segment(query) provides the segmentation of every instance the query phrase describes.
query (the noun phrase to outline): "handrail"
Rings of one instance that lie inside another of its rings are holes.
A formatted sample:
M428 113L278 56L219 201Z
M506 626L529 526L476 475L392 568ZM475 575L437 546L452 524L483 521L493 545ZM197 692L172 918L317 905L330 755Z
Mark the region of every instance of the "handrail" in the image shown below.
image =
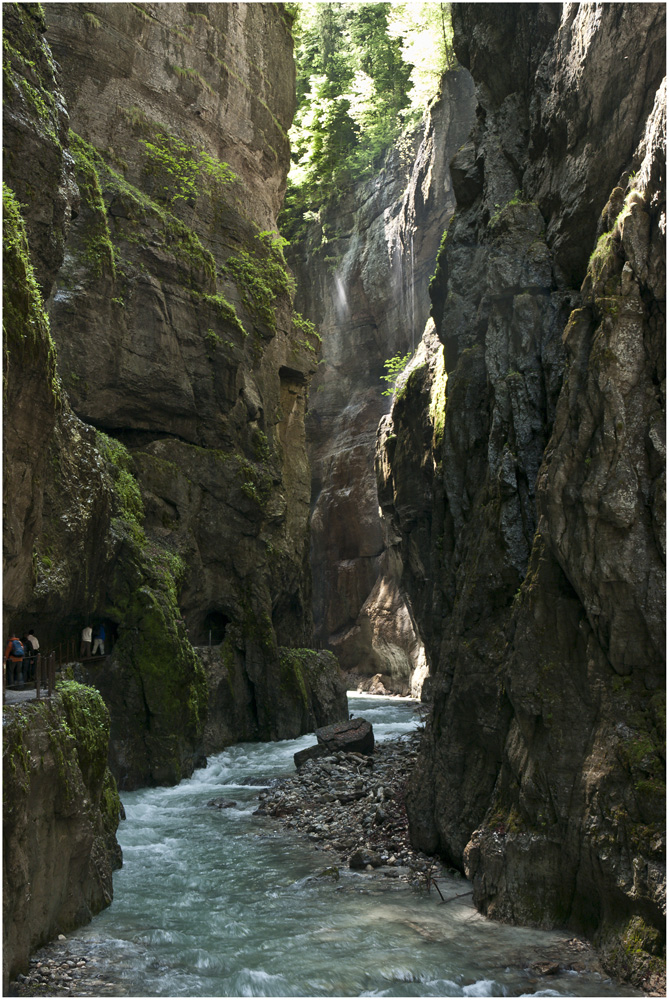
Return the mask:
M36 700L41 700L41 691L43 676L47 687L47 698L50 699L52 694L55 689L55 650L43 657L39 652L37 653L35 671Z

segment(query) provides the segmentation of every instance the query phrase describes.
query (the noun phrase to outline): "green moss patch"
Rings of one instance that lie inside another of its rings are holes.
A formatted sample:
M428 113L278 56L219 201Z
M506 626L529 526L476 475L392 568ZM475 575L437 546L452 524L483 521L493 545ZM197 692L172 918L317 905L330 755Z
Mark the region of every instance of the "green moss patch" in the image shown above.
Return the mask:
M78 159L78 169L86 180L82 191L88 207L96 221L84 231L85 257L96 275L100 273L96 260L95 248L102 257L107 252L117 267L122 259L118 245L122 242L144 246L145 239L141 231L142 223L150 223L162 238L165 246L190 273L190 282L198 289L205 283L215 284L216 270L213 255L202 244L197 234L163 206L139 190L108 164L98 150L71 131L70 143ZM105 199L112 200L118 199L128 217L125 229L118 234L111 232L108 227ZM109 238L109 247L105 248L105 232Z
M315 655L314 650L306 649L281 648L279 661L280 671L280 688L282 693L286 695L292 700L302 704L306 710L309 706L309 697L304 675L304 671L308 663L312 661Z
M96 434L96 445L101 454L111 467L116 495L119 499L120 517L133 526L140 528L144 515L144 509L139 485L132 472L132 459L130 454L123 444L117 440L98 430Z
M82 227L82 234L86 247L85 258L95 276L100 277L106 272L115 278L116 270L115 252L109 228L98 168L103 162L93 147L70 130L69 136L71 152L75 160L77 180L81 195L89 209Z
M430 392L429 416L433 429L432 449L436 457L442 446L444 435L448 376L445 369L443 347L439 347L437 361Z
M609 973L638 987L645 986L653 976L663 977L666 972L664 934L638 914L616 927L607 929L602 936L601 946L604 965Z
M49 48L44 44L43 37L46 32L46 24L43 11L40 4L11 3L3 5L3 25L11 25L11 30L3 26L3 101L10 104L13 97L18 96L38 133L60 148L61 111L54 83L56 70Z
M72 681L61 681L56 687L61 700L69 729L74 738L79 765L87 787L97 786L102 780L106 769L109 734L109 713L99 693L94 689Z
M252 244L241 248L227 259L222 269L222 274L232 279L236 284L241 296L242 302L250 314L272 331L276 330L276 303L279 298L284 296L291 299L294 292L294 281L287 267L283 251L287 241L274 232L263 231L257 233Z
M61 388L57 373L56 349L51 336L48 318L44 310L41 293L34 272L24 222L17 199L11 189L3 182L3 329L5 372L5 393L12 374L10 368L16 365L16 379L20 378L22 369L29 359L44 365L45 384L55 405L61 402Z

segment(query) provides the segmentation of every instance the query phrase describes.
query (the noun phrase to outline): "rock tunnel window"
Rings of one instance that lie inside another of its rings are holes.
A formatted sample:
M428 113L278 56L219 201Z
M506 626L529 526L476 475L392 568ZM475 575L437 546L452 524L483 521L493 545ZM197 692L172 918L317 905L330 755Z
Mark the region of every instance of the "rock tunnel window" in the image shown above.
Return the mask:
M231 621L226 615L221 612L215 611L210 611L205 618L203 628L203 644L212 646L219 645L224 641L226 627Z

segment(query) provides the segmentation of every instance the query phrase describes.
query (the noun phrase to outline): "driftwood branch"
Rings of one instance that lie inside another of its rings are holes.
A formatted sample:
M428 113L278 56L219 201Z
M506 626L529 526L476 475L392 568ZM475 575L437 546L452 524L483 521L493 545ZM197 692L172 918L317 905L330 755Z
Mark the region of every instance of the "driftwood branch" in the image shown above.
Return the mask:
M447 899L442 898L442 902L450 902L456 899L462 898L468 896L473 895L473 890L467 892L456 895ZM440 895L441 897L441 892Z

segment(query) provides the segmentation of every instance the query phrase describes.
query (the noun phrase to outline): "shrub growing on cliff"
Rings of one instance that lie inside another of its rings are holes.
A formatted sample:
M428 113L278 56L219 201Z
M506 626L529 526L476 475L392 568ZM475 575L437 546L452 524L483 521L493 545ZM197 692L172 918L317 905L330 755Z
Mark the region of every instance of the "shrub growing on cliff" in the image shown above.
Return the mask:
M155 196L172 205L181 200L188 201L196 199L201 190L212 197L214 187L221 188L239 179L227 163L215 159L203 150L199 150L177 136L165 130L155 132L150 139L139 139L145 151L146 173L154 179Z
M275 302L281 296L292 297L294 290L294 281L286 265L283 248L287 241L276 233L269 231L262 231L257 234L252 245L248 248L242 247L234 254L228 258L222 270L222 274L232 277L238 287L243 303L251 315L255 316L271 330L276 330Z
M114 485L119 501L121 519L134 529L141 529L144 513L144 509L139 485L132 472L132 459L128 451L122 443L98 430L96 434L96 442L99 450L114 470Z
M395 393L397 381L407 366L412 356L412 352L410 350L407 354L403 355L399 353L383 362L388 373L380 377L383 380L390 384L382 393L382 395L391 396Z

